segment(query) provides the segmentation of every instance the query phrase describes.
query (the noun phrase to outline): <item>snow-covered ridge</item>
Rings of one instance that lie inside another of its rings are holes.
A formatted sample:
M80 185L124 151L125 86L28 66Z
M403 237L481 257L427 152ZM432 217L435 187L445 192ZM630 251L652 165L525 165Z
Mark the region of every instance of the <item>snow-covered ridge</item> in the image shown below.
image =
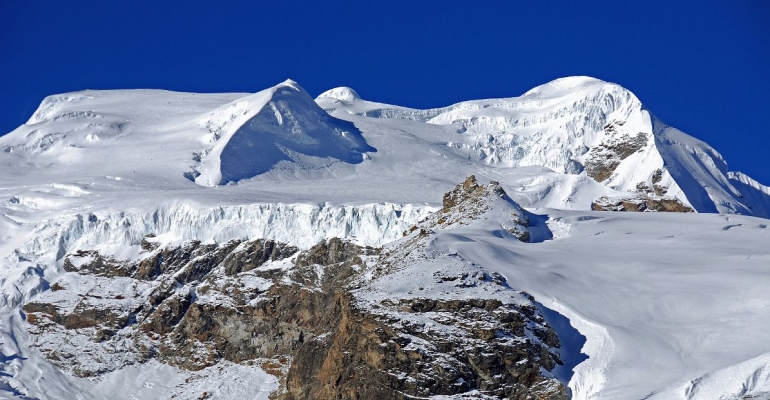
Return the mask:
M449 127L456 135L448 137L446 145L460 153L489 165L499 167L543 166L560 173L579 174L583 169L582 162L590 149L600 143L607 135L603 128L610 122L621 121L624 125L624 132L635 134L639 131L649 131L649 121L638 98L629 91L621 86L586 77L566 78L577 82L566 86L559 80L535 88L520 97L510 98L468 101L441 108L421 110L371 103L345 108L344 104L329 104L323 96L316 99L324 108L333 110L337 107L369 117L388 119L402 119Z
M325 98L329 98L337 100L346 101L351 101L356 100L361 98L356 91L349 87L338 87L333 89L328 90L317 96L317 99Z
M767 337L768 220L733 213L770 218L770 188L740 173L730 172L724 158L711 146L657 120L628 89L591 78L573 76L540 86L516 98L471 101L432 110L416 110L364 101L350 88L333 89L313 102L295 82L285 82L258 94L194 94L147 90L79 92L48 97L29 122L0 140L0 397L17 389L11 378L33 385L46 381L65 386L67 381L24 344L25 318L17 307L42 292L51 293L56 279L62 277L61 256L81 250L98 250L101 255L129 259L140 256L142 239L168 245L190 240L222 243L232 239L272 238L304 248L335 235L373 246L401 237L403 231L426 216L443 193L470 174L500 182L512 199L525 207L539 239L526 244L510 236L511 209L496 206L479 222L426 233L419 262L437 270L453 269L471 279L480 269L501 275L513 290L525 290L545 305L569 318L586 343L571 349L590 358L575 367L570 386L578 399L656 399L737 398L744 395L767 396L770 381ZM653 198L673 197L707 215L610 213L587 210L596 198L642 196ZM391 278L378 294L389 299L395 291L421 297L429 285L420 286L412 273ZM457 290L453 280L438 282L428 268L417 269L440 297ZM342 133L357 134L377 152L364 152L355 137L351 145ZM289 159L258 159L267 145L286 144L264 152ZM341 153L314 153L303 146L319 142L322 149ZM191 170L210 180L197 182Z
M37 110L33 114L26 124L30 125L44 121L49 118L59 109L65 104L69 102L76 102L91 98L90 96L74 93L70 95L54 95L46 97L41 103Z
M728 177L732 180L740 182L753 188L765 194L770 195L770 187L764 185L760 183L752 178L741 172L728 171Z
M399 120L446 127L445 145L457 154L494 168L545 167L559 174L579 175L587 172L588 176L614 191L611 196L632 196L638 192L655 191L656 195L673 198L699 212L719 212L766 216L770 215L770 200L745 192L762 191L760 187L744 179L730 179L726 162L719 153L707 144L664 124L648 111L632 92L618 85L587 77L569 77L556 80L537 87L519 97L468 101L445 107L421 110L370 102L357 98L344 101L331 101L332 95L319 96L316 100L323 108L340 117L349 114L385 120ZM745 188L739 191L733 183L738 180ZM577 192L592 190L584 187L573 189ZM616 150L633 148L628 153ZM333 93L344 88L328 91Z
M283 83L255 94L238 99L213 111L202 119L200 124L211 132L204 136L203 142L210 145L207 149L194 155L193 160L199 162L190 176L197 183L204 186L214 186L250 178L266 172L280 163L293 163L304 169L323 167L331 162L361 163L364 158L362 152L375 151L352 124L332 117L325 113L296 82L288 80Z
M459 153L488 165L498 167L543 166L560 173L579 174L584 169L582 164L589 150L599 144L607 135L604 128L609 122L620 121L624 126L623 133L636 134L640 131L650 131L649 121L638 98L629 91L621 86L586 77L578 77L565 80L577 80L580 84L562 85L560 80L537 87L520 97L512 98L466 101L442 108L420 110L372 103L354 102L355 107L345 107L345 103L330 105L325 97L320 97L316 100L327 110L340 107L344 110L369 117L385 119L400 119L444 126L456 134L447 137L446 145Z
M587 77L567 77L541 85L518 97L468 101L436 109L420 110L365 101L349 87L332 88L314 100L295 82L290 80L254 94L200 94L145 90L117 91L91 91L49 96L28 123L0 139L0 161L5 179L12 185L44 178L45 184L65 180L94 181L94 174L133 179L138 185L152 189L183 188L192 181L205 187L236 183L250 189L280 193L289 185L292 199L302 181L313 185L319 178L349 182L320 201L379 201L369 195L371 186L386 187L405 176L422 182L413 186L434 188L416 202L435 201L451 184L435 185L452 175L451 182L486 169L489 176L526 193L534 188L520 186L521 167L543 167L552 184L549 190L566 192L560 201L525 205L587 210L597 198L632 196L647 189L671 197L699 212L720 212L770 216L770 196L745 179L730 179L726 163L715 149L658 121L632 92L618 85ZM414 189L393 192L388 201L415 202ZM566 182L588 182L598 182L558 188ZM632 152L616 151L625 147Z
M99 250L102 254L122 259L133 259L139 254L141 241L149 235L156 235L149 240L165 245L178 244L188 240L223 242L233 239L249 239L260 238L273 239L306 249L323 239L335 237L345 238L364 245L378 245L400 238L404 231L435 209L431 207L386 203L356 205L312 204L256 204L202 208L186 202L168 204L153 211L133 210L70 214L56 217L36 224L32 239L22 244L2 259L2 295L0 306L15 305L47 287L43 279L49 279L60 273L59 264L66 254L80 250Z
M770 397L770 352L741 363L705 375L693 380L679 390L684 392L687 400L732 399L762 399Z

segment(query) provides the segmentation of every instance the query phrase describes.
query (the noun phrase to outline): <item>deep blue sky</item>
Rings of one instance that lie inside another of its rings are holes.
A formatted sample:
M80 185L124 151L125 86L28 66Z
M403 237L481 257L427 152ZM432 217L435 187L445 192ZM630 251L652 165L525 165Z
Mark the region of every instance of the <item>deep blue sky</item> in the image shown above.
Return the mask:
M588 75L621 84L634 92L655 114L668 123L711 144L725 156L732 170L741 170L770 185L770 131L766 125L770 109L770 0L642 1L493 1L471 2L449 1L259 1L24 1L0 0L0 134L8 132L27 120L45 95L85 89L152 88L200 92L257 91L292 77L313 95L339 85L353 86L365 99L420 108L441 106L468 99L515 96L551 79L571 75Z

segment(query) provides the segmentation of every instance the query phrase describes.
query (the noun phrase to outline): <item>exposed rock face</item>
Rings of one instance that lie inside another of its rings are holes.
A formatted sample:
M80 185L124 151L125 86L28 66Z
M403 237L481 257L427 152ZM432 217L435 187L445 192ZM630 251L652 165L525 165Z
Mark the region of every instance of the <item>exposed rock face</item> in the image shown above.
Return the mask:
M178 247L158 248L148 237L143 260L125 263L87 250L68 255L63 262L67 272L46 291L24 306L36 346L56 365L78 376L93 376L153 358L189 370L198 370L224 360L258 366L282 378L282 388L272 396L277 399L406 399L455 394L464 398L569 399L565 385L543 374L561 363L555 349L560 345L554 331L544 322L531 296L512 290L503 276L477 270L433 270L419 266L435 229L473 224L474 218L497 217L487 211L504 203L502 214L523 238L528 220L525 212L508 198L496 182L481 187L472 176L445 197L444 209L429 218L415 233L383 249L363 247L337 239L326 240L305 251L272 240L236 241L209 245L193 241ZM419 295L393 293L379 298L380 280L411 267L426 275L447 295L438 297L428 288L413 288Z
M80 376L92 376L154 357L168 363L195 370L211 365L222 359L241 361L254 356L243 343L250 340L249 334L268 328L251 324L244 332L238 321L254 316L254 309L262 309L258 298L272 286L271 272L252 271L265 263L278 262L296 253L296 248L271 241L256 240L248 242L233 241L217 245L190 241L179 247L155 249L138 262L126 263L103 257L95 252L79 252L67 256L64 262L65 270L71 271L54 284L57 289L46 292L24 306L39 348L62 368ZM62 337L74 337L78 340L62 340Z
M661 197L665 196L668 191L667 187L660 184L663 175L663 171L659 168L654 171L650 178L650 182L638 182L636 186L637 192L642 195L650 197Z
M455 228L469 224L494 206L506 211L505 215L496 215L500 221L501 227L525 243L530 240L530 234L528 228L530 221L526 211L513 201L497 181L492 181L486 186L479 185L475 176L471 175L464 182L445 194L443 198L443 208L438 212L433 214L416 226L412 227L411 231L418 229L440 229Z
M604 126L604 130L607 135L604 141L598 146L593 148L589 153L584 163L587 175L598 182L604 181L611 177L620 163L634 153L642 149L647 144L648 136L644 132L640 132L634 135L628 133L620 134L619 131L624 124L621 122L613 122Z
M289 257L299 250L295 247L271 240L257 240L246 245L242 251L231 253L223 260L224 271L227 276L231 276L243 272L247 272L262 266L266 263L281 260Z
M564 386L556 381L543 378L539 368L552 369L556 361L545 345L519 342L525 334L527 324L539 319L534 309L520 309L496 301L474 300L439 301L420 298L402 300L382 305L407 317L402 319L392 316L365 312L353 304L350 297L344 296L339 299L341 314L337 329L329 335L308 343L297 353L287 378L287 391L282 398L289 399L339 398L344 399L403 399L441 395L474 394L478 397L523 399L528 398L568 399ZM428 315L437 322L458 327L456 335L444 336L424 325L414 323L408 318L410 314ZM549 328L536 331L544 342L556 347L559 341Z
M602 197L596 200L592 205L592 210L603 211L626 211L643 212L647 211L666 212L684 212L689 213L694 211L692 208L684 204L679 199L668 197L652 197L641 195L627 198L614 198Z

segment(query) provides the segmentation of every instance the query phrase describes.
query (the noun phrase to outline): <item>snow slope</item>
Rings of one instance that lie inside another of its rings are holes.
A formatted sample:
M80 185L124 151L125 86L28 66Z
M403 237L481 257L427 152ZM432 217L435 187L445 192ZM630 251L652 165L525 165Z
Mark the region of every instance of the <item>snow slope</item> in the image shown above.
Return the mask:
M766 357L770 344L765 332L770 322L767 311L770 299L760 284L769 278L770 252L765 244L770 238L766 220L743 216L662 214L610 214L549 211L550 220L568 233L562 237L528 248L506 273L511 285L531 293L545 305L566 315L587 339L584 351L590 358L577 367L571 385L577 398L629 399L646 397L664 399L719 398L740 394L743 384L767 364L741 369L704 397L695 396L682 387L706 375L760 357ZM770 381L760 379L742 394L768 392Z
M500 234L500 220L484 220L464 228L436 231L431 239L430 251L437 255L450 254L450 258L490 274L499 272L515 289L527 291L546 307L564 315L586 339L581 351L589 358L577 366L569 384L575 399L717 399L770 393L770 378L767 373L770 339L766 333L770 325L770 300L764 284L770 277L770 249L766 245L770 239L767 220L742 216L653 213L615 213L547 210L541 209L533 212L548 216L547 223L555 238L538 243L522 243ZM384 291L413 290L414 286L432 288L431 277L413 273L428 268L432 261L428 260L425 266L389 278L393 287ZM444 268L452 268L453 262L443 262Z
M318 107L307 93L294 82L289 80L278 86L236 100L213 111L205 117L202 123L212 133L203 139L211 146L194 157L201 162L192 175L198 184L212 186L247 179L266 172L283 162L291 161L301 169L315 169L324 168L335 162L359 163L363 161L363 152L377 151L367 144L359 131L351 123L331 117Z
M401 237L401 233L439 207L442 194L473 173L482 181L497 180L512 199L549 222L535 243L518 243L499 236L500 226L486 225L439 234L433 244L437 253L457 252L466 259L506 276L512 287L532 293L540 303L566 317L587 340L582 350L589 358L576 367L569 383L576 399L688 398L715 398L768 393L768 298L763 289L769 263L767 219L770 215L770 189L743 174L730 171L716 149L657 120L629 90L594 78L572 77L549 82L515 98L468 101L437 109L419 110L365 101L351 88L335 88L314 100L291 80L254 94L193 94L153 90L89 91L49 96L25 125L0 138L0 304L3 323L0 394L54 398L92 386L57 373L42 357L25 348L24 327L16 307L43 291L60 275L63 254L92 249L124 259L136 257L141 240L152 233L163 246L191 239L221 242L231 239L273 238L305 248L324 238L339 236L378 246ZM671 197L703 214L691 215L602 213L589 211L599 197L622 198L630 196ZM118 371L114 382L147 371ZM102 390L118 390L122 382ZM183 372L167 371L169 378Z
M402 120L440 126L446 129L440 144L451 149L454 153L501 171L511 167L534 166L545 167L562 175L558 186L568 186L571 195L554 201L521 202L530 206L587 209L591 203L583 198L575 202L574 196L598 197L599 193L612 196L628 196L627 192L638 192L642 186L664 188L663 194L676 198L700 212L727 212L768 217L767 198L754 199L754 189L746 187L747 196L738 191L729 177L726 163L718 152L706 144L662 123L648 111L634 94L621 86L586 77L570 77L556 80L535 88L516 98L469 101L438 109L417 110L364 101L348 88L333 89L320 95L317 100L321 106L340 118L346 118L345 114L391 120ZM604 185L603 189L569 179L564 174L590 177Z

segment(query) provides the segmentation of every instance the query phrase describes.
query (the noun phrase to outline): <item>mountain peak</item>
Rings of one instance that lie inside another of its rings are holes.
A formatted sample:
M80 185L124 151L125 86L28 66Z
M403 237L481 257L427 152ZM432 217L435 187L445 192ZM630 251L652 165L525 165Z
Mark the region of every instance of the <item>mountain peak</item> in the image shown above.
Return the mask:
M317 96L316 100L325 98L329 98L348 102L361 99L358 93L354 89L347 87L341 86L343 87L337 87L326 91Z
M770 313L765 313L768 251L768 221L740 215L613 214L609 211L687 211L770 215L770 189L741 173L730 173L723 158L710 146L656 120L631 92L617 85L586 77L570 77L547 83L520 97L468 101L436 109L420 110L360 100L351 88L331 89L316 102L291 79L256 93L201 94L146 90L80 92L48 97L29 123L0 138L0 331L2 342L0 393L31 398L112 398L124 392L148 399L183 398L220 395L276 391L273 397L444 397L568 398L567 382L575 398L658 398L762 396L770 391L766 335ZM735 342L735 331L748 339Z
M351 123L332 117L319 107L301 86L294 81L288 80L269 89L236 100L208 114L200 123L210 131L208 139L212 146L193 157L198 163L187 177L204 186L214 186L251 178L266 172L280 163L287 167L293 163L307 169L319 168L330 163L330 159L351 163L363 162L363 152L373 151L356 127Z
M587 76L570 76L568 77L558 78L529 90L522 96L537 95L549 95L567 92L586 87L601 85L614 85L614 84L595 78Z
M281 89L290 89L299 94L305 95L311 98L307 91L301 86L298 82L291 79L288 79L272 87L272 91L277 93Z
M348 176L365 184L347 186L329 196L350 199L370 198L370 185L379 186L408 177L410 190L392 191L389 200L426 202L445 192L444 175L465 176L491 168L507 172L499 179L507 187L516 187L515 199L526 207L589 209L598 198L635 197L639 194L674 197L698 212L726 212L769 216L770 195L753 182L728 176L727 165L713 148L657 121L632 92L616 84L585 76L572 76L545 83L518 97L466 101L440 108L420 110L361 100L353 88L341 86L320 94L316 102L296 81L289 79L257 93L200 94L150 90L87 91L48 96L30 121L0 140L0 163L18 166L20 161L40 168L15 167L10 176L23 176L25 180L52 179L41 170L57 170L57 181L77 175L85 181L106 176L133 177L187 186L190 180L202 186L217 186L259 177L282 187L292 186L286 176L303 179ZM526 168L548 168L538 173L543 176L553 174L557 178L517 181ZM374 148L382 149L366 167L350 167L363 162Z
M443 195L443 208L432 215L426 220L411 230L422 228L421 232L432 229L452 229L465 226L473 228L480 224L486 224L485 220L489 220L499 224L502 229L513 235L521 241L526 242L530 240L530 233L528 228L530 221L527 212L518 204L512 200L498 182L492 180L486 185L480 185L474 175L470 175L465 181Z
M290 79L287 79L278 85L276 86L290 86L294 87L299 88L299 84L294 80L289 78Z

